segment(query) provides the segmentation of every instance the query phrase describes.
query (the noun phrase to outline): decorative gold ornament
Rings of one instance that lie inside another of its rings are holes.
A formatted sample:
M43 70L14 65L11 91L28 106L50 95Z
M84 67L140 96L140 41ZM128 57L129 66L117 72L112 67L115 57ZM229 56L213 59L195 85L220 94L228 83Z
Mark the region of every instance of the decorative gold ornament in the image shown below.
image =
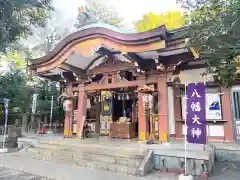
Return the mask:
M164 65L162 64L160 64L157 66L157 70L162 71L166 70L165 69Z
M156 91L155 90L154 85L145 85L142 87L138 87L135 92L142 93L148 93Z
M174 75L172 77L172 82L175 83L180 82L180 75L178 74Z

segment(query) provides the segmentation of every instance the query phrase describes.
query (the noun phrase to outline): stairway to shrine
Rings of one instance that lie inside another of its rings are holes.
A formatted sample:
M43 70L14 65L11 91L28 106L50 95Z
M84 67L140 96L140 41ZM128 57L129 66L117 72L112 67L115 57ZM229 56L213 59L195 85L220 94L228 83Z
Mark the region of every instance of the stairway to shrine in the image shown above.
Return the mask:
M33 147L29 147L14 155L25 157L41 160L54 162L72 165L90 168L95 169L103 170L132 175L140 175L139 169L140 165L144 158L147 153L147 149L133 148L129 148L109 145L91 144L85 144L78 140L70 139L72 140L66 140L62 140L50 141L47 140L41 141Z

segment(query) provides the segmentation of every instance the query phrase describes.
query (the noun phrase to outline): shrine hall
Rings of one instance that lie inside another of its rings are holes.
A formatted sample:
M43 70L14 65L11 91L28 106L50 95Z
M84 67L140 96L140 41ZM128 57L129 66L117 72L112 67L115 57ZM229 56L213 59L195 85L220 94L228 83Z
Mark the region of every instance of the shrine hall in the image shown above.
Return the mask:
M184 123L185 117L185 105L184 88L187 83L192 83L205 82L207 87L206 107L207 129L208 140L219 140L234 141L233 124L233 114L231 110L231 106L230 89L216 86L212 75L203 76L202 74L205 70L206 64L198 55L193 48L187 46L185 34L187 29L183 28L172 30L168 30L164 24L150 31L139 33L127 31L107 24L98 23L85 26L78 31L68 36L58 43L54 49L46 55L38 59L33 59L30 68L33 75L59 82L64 88L62 99L65 107L65 111L64 136L80 138L82 134L84 122L88 122L91 127L91 133L100 136L107 136L111 138L123 138L128 139L135 138L141 141L151 140L162 142L167 142L173 139L183 139L185 132L185 128ZM213 109L209 108L214 103L218 103L218 108Z

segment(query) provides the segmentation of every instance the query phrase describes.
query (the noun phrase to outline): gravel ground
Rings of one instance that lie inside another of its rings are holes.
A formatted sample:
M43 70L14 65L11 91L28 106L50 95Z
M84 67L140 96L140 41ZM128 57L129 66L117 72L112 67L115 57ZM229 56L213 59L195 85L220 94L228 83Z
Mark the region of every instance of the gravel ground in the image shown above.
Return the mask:
M44 177L38 176L28 173L18 171L6 168L0 168L0 180L51 180L49 179Z
M214 168L211 177L210 176L209 180L240 180L240 162L238 163L222 162L221 163L217 163Z

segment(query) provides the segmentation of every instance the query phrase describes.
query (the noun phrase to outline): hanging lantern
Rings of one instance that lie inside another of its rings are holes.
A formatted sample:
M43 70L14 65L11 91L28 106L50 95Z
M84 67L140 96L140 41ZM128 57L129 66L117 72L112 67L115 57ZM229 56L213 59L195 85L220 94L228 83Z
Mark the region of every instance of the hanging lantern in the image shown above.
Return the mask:
M122 98L120 99L124 100L124 96L126 95L122 94Z
M119 94L118 96L118 100L121 100L121 96Z
M130 99L128 94L127 93L126 100L129 100Z
M145 102L143 104L145 109L151 109L153 105L153 96L150 94L144 94L142 98L143 98L143 102Z

